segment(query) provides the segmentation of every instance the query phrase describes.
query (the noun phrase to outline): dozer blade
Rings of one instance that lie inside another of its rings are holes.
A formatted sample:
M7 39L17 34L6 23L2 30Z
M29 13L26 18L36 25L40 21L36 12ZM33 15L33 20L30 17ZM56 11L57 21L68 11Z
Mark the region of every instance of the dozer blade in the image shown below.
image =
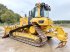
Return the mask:
M9 37L9 33L8 35L5 35L1 38L8 38Z

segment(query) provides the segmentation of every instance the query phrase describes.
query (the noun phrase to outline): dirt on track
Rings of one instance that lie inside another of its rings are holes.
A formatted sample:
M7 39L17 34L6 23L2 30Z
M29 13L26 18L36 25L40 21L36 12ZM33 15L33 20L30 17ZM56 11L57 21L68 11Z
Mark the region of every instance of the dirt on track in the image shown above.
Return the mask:
M68 41L65 47L56 49L57 46L59 42L58 40L53 38L51 41L47 42L47 44L41 47L36 47L23 43L20 42L9 38L3 39L1 37L2 37L4 33L4 29L1 27L0 27L0 52L70 52L70 35L69 37L70 33L70 28L63 28L68 34Z

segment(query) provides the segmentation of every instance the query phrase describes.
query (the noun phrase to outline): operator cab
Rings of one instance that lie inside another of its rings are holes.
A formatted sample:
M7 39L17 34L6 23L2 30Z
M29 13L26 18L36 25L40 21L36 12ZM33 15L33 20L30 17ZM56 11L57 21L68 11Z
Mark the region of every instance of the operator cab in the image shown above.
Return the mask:
M51 6L46 5L48 4L42 3L40 4L36 4L36 8L35 6L34 8L31 12L31 16L34 17L39 17L40 16L41 17L49 17L49 11L51 10L50 7ZM39 16L38 16L38 15L39 15Z
M37 3L35 7L33 9L32 11L31 9L30 16L28 19L28 24L30 24L34 22L38 23L40 25L44 25L42 26L47 25L51 25L53 23L49 21L52 21L48 18L46 17L49 17L49 12L51 9L49 8L51 7L44 3Z

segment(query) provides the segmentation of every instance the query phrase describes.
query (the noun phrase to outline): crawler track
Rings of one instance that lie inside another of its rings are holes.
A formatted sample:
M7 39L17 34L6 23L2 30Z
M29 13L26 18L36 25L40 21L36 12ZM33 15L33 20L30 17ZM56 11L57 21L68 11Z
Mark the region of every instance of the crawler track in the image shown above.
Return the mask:
M33 46L38 46L36 47L43 46L45 43L46 45L47 39L47 35L46 37L44 31L43 33L38 24L32 24L34 25L30 24L32 25L28 25L21 27L15 29L10 31L9 34L10 38L14 39L18 41L23 42L27 44L29 44ZM35 40L25 37L21 37L17 36L15 37L14 38L13 33L21 29L28 28L31 26L34 26L37 32L40 39L41 40ZM38 41L39 41L39 42L35 42ZM41 41L42 42L40 42L40 41Z

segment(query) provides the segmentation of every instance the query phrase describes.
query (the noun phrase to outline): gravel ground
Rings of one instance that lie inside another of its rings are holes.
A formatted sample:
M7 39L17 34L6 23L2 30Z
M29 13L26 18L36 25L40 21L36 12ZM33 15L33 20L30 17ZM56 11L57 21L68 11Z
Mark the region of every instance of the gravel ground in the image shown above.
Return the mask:
M17 41L9 38L3 39L1 37L2 37L4 33L4 29L1 27L0 27L0 52L70 52L70 35L69 37L70 32L70 28L64 28L64 29L68 34L68 41L66 46L62 48L58 48L56 49L57 46L59 42L56 38L56 40L54 39L52 40L42 47L36 47L23 43Z

